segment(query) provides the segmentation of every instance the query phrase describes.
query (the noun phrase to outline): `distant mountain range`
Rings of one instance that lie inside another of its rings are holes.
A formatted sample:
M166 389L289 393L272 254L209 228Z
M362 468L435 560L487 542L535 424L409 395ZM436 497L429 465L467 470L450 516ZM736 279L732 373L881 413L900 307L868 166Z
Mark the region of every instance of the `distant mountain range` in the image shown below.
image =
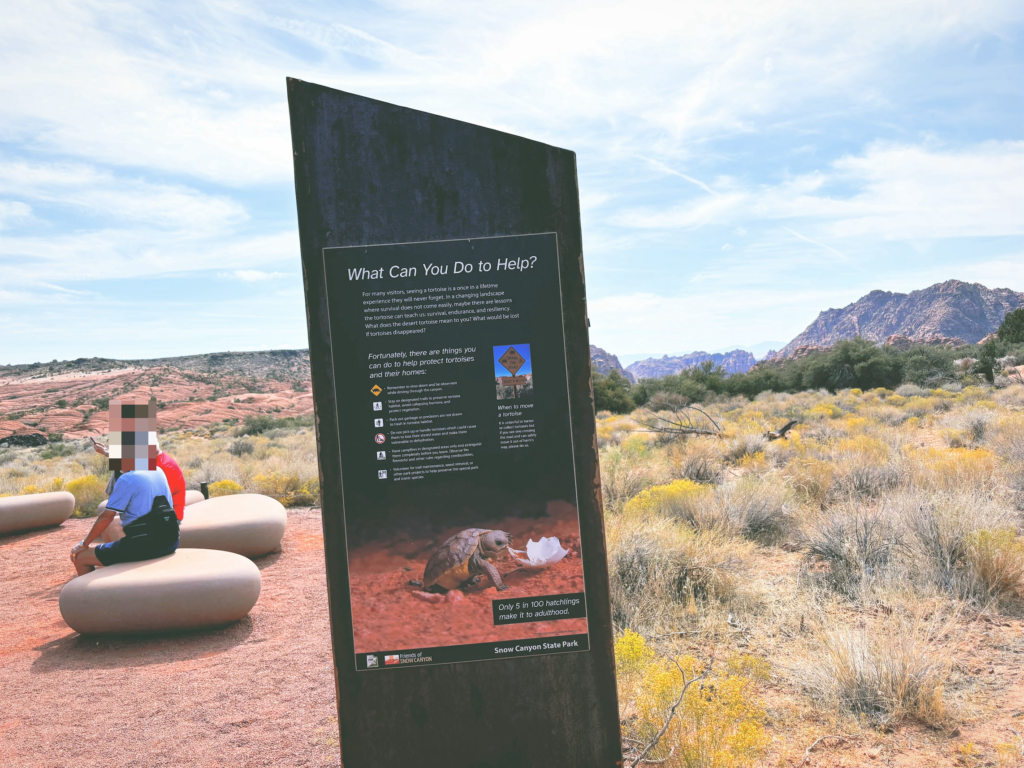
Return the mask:
M843 308L823 311L813 323L781 350L768 354L768 359L786 358L817 348L827 348L842 340L860 337L882 344L900 344L917 343L959 345L979 342L987 335L996 331L1007 313L1024 306L1024 294L1006 288L990 289L980 284L951 280L906 294L876 290Z
M1024 306L1024 293L1004 288L990 289L981 284L951 280L906 294L877 290L842 308L823 311L814 322L782 349L768 352L765 360L776 360L803 355L815 350L828 348L842 340L861 337L879 344L904 348L912 344L956 346L977 343L996 331L1007 313ZM595 372L607 374L613 368L632 381L676 374L710 360L730 374L746 372L756 364L755 356L745 349L722 353L693 352L687 355L639 360L623 368L616 356L591 345L591 354Z
M649 378L657 378L677 374L683 370L696 367L707 361L711 361L716 366L720 366L729 374L744 373L756 364L756 359L750 352L738 349L727 353L710 353L699 351L682 356L651 358L633 363L625 369L637 380Z

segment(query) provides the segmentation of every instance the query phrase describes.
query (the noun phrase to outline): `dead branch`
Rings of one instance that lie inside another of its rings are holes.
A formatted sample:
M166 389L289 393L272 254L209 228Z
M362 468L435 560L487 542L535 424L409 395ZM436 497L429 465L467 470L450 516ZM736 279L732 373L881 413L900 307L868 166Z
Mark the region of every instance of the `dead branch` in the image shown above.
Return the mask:
M843 737L835 735L824 735L815 740L806 750L803 765L809 765L812 751L819 743L826 739L834 739L845 744L848 740Z
M636 768L641 762L648 763L647 756L657 745L668 729L676 714L677 709L681 704L689 687L695 683L707 678L711 671L713 658L709 661L702 674L687 680L685 671L674 657L673 661L681 673L684 684L677 699L670 709L665 722L658 733L644 748L630 764L630 768Z
M700 407L692 405L670 407L671 417L666 417L645 408L641 417L637 420L645 429L639 431L672 435L678 437L683 437L689 435L699 435L721 437L722 433L722 426L716 420Z

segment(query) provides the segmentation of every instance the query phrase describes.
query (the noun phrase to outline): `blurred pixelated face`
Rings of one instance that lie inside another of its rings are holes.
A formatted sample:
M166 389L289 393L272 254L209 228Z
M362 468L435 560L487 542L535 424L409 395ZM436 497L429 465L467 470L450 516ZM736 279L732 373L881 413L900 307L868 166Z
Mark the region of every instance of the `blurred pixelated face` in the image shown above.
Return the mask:
M111 400L109 408L109 467L111 471L155 470L159 451L157 439L157 408L155 398L148 401Z

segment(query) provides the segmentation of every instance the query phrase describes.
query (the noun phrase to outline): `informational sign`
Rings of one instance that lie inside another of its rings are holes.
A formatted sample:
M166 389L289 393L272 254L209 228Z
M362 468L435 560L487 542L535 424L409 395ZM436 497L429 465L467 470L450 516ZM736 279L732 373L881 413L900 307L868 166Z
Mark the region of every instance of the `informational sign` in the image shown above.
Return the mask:
M323 250L341 434L346 435L341 453L355 665L359 671L589 650L589 641L565 355L556 233Z
M320 479L323 535L341 759L346 768L496 766L622 767L609 585L591 376L583 251L575 153L537 141L289 78L288 93Z

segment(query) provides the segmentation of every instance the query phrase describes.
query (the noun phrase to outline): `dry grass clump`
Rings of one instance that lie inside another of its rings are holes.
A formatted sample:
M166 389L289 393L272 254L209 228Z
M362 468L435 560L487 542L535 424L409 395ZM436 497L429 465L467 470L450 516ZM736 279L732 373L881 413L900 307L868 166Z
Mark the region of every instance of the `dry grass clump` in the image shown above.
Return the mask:
M626 630L615 645L620 698L627 755L637 754L660 734L668 720L664 734L647 756L647 762L682 768L738 768L756 764L764 755L769 739L764 727L765 713L759 701L756 681L764 676L762 660L736 657L718 669L708 670L691 655L663 657L656 654L641 635ZM696 681L684 690L686 681Z
M1002 600L1022 597L1024 590L1024 539L1013 530L1003 529L1001 530L977 530L967 536L965 557L976 592Z
M856 628L835 625L818 630L806 657L798 663L795 673L804 690L822 705L864 717L879 727L890 728L909 718L934 727L943 727L949 720L945 699L945 691L950 672L948 654L937 647L937 632L916 621L894 616L879 626Z
M640 511L609 517L606 524L609 559L612 617L617 626L644 632L656 632L666 626L674 626L686 619L687 614L696 614L696 602L726 601L736 596L740 574L746 570L746 562L750 554L750 545L716 531L695 531L681 519Z
M716 484L723 480L723 468L719 442L715 438L700 437L688 440L681 444L671 446L668 450L669 471L672 479L685 479L702 484Z
M655 451L652 445L641 435L633 435L618 445L609 448L601 455L601 472L603 499L606 510L610 512L618 511L631 498L647 488L667 479L668 469L664 456Z
M825 568L819 572L821 579L833 590L849 597L857 597L876 579L880 579L893 564L900 549L905 547L899 533L890 519L877 511L855 508L851 509L836 508L809 526L802 534L806 557L811 564L821 563Z

